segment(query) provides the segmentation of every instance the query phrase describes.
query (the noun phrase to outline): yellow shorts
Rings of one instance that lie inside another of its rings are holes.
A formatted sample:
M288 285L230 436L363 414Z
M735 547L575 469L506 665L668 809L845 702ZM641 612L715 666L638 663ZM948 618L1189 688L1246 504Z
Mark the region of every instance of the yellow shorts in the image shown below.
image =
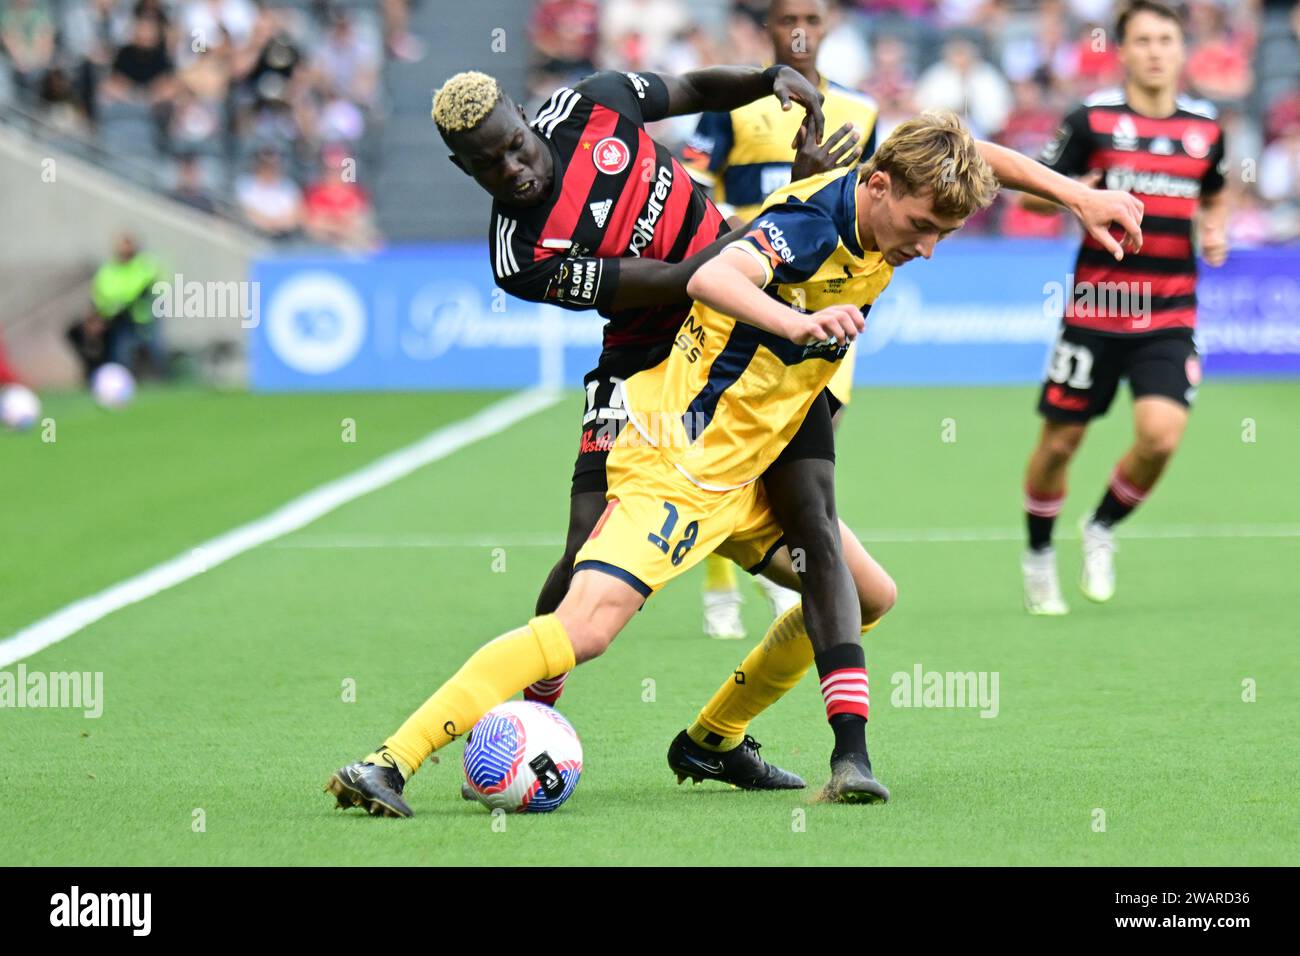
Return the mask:
M609 505L575 559L574 571L596 569L620 578L646 597L715 552L755 574L762 570L781 546L783 536L759 480L732 491L717 492L700 489L661 456L660 451L640 440L634 428L624 429L606 463Z
M827 386L832 395L843 405L849 405L851 398L854 368L856 357L856 338L840 361L839 366Z

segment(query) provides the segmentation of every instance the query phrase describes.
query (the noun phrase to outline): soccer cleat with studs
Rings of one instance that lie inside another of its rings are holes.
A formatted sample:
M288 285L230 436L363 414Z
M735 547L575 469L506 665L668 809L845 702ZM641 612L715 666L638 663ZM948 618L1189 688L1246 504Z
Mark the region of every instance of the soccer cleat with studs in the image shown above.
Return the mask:
M831 757L831 778L823 790L822 799L827 802L848 803L883 803L889 800L889 790L875 779L868 756L864 753L848 753Z
M394 764L379 765L366 762L355 762L334 772L325 786L325 791L335 796L340 810L359 806L371 815L393 817L412 817L413 811L401 797L405 782L400 772Z
M675 774L679 785L690 779L697 784L705 780L716 780L742 789L757 790L801 789L806 786L804 781L796 775L768 763L759 754L760 744L747 734L740 745L726 752L716 752L700 746L683 729L673 741L668 752L668 764Z

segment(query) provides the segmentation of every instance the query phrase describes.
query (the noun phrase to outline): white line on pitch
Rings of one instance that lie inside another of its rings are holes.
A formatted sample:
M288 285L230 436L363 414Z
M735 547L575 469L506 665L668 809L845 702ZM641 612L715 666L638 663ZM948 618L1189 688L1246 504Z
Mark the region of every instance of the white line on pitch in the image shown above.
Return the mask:
M413 444L390 453L364 467L295 498L268 515L234 529L112 587L75 602L0 641L0 668L14 663L64 639L113 612L170 588L253 548L297 530L345 504L396 481L475 442L491 436L555 404L564 394L555 391L538 389L519 392L464 419L434 431Z
M275 543L275 548L313 550L346 549L420 549L518 547L559 547L565 541L560 535L503 533L499 535L471 534L371 534L300 535ZM1300 538L1300 524L1292 525L1235 525L1179 526L1126 529L1118 533L1121 538L1133 540L1188 539L1231 539ZM1024 532L1015 528L859 529L855 532L864 543L923 543L1016 542L1024 540ZM1063 531L1057 538L1069 540L1079 538L1078 531Z

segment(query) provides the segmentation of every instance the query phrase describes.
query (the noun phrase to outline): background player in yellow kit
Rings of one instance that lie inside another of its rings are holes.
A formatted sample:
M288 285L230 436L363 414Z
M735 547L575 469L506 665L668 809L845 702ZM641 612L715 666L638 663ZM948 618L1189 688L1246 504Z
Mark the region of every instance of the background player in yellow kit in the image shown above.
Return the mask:
M771 193L820 170L853 165L874 153L878 106L868 95L832 82L815 68L821 43L827 33L828 0L772 0L765 23L776 63L799 71L824 97L822 108L828 134L821 144L801 130L800 118L758 102L727 112L705 112L684 151L683 160L692 176L711 188L714 201L734 226L751 222ZM733 564L713 554L706 560L703 596L704 632L719 639L744 639L745 633L740 610L743 601ZM839 366L828 387L834 424L838 425L841 408L850 402L855 354L852 348ZM754 578L768 597L774 619L799 601L799 594L762 577Z
M860 172L838 171L796 185L768 206L748 234L698 270L688 288L697 301L665 363L627 380L627 408L636 428L623 431L607 463L610 506L578 555L570 588L555 613L538 617L484 645L405 722L378 751L333 773L325 788L344 806L361 806L373 814L410 816L401 794L407 780L429 755L470 730L485 712L528 686L602 654L652 592L718 547L743 561L779 550L780 529L757 479L792 437L864 322L856 301L868 307L898 265L933 252L936 242L993 199L997 183L980 150L953 114L927 114L900 125ZM799 606L774 623L767 640L745 660L743 685L729 679L673 747L704 743L719 753L736 752L748 722L793 686L813 662ZM835 742L827 799L877 802L889 794L872 776L864 737L869 698L861 642L856 633L815 653ZM1116 219L1137 244L1141 204L1129 196L1090 191L1021 157L1010 160L1008 184L1053 184L1042 193L1071 205L1095 235Z

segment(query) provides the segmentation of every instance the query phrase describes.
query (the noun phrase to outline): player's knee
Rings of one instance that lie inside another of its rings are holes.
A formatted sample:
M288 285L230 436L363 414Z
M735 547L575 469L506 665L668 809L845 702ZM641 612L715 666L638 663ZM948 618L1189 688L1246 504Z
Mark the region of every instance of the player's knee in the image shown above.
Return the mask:
M1170 431L1146 433L1138 436L1136 451L1139 456L1148 461L1163 463L1169 459L1177 449L1179 437L1176 431Z
M793 521L786 524L787 543L795 570L800 573L819 565L829 567L841 560L841 543L839 523L834 513L833 503L828 509L817 502L811 502L796 509Z
M567 629L574 653L576 665L593 659L602 655L612 642L615 635L599 628L588 626L580 626Z
M1078 450L1085 430L1081 427L1068 427L1064 428L1053 429L1045 434L1042 441L1042 450L1051 463L1058 465L1068 463Z
M872 623L880 619L893 608L897 601L898 591L896 583L888 573L882 571L879 579L871 581L868 587L859 590L862 620L864 625Z

